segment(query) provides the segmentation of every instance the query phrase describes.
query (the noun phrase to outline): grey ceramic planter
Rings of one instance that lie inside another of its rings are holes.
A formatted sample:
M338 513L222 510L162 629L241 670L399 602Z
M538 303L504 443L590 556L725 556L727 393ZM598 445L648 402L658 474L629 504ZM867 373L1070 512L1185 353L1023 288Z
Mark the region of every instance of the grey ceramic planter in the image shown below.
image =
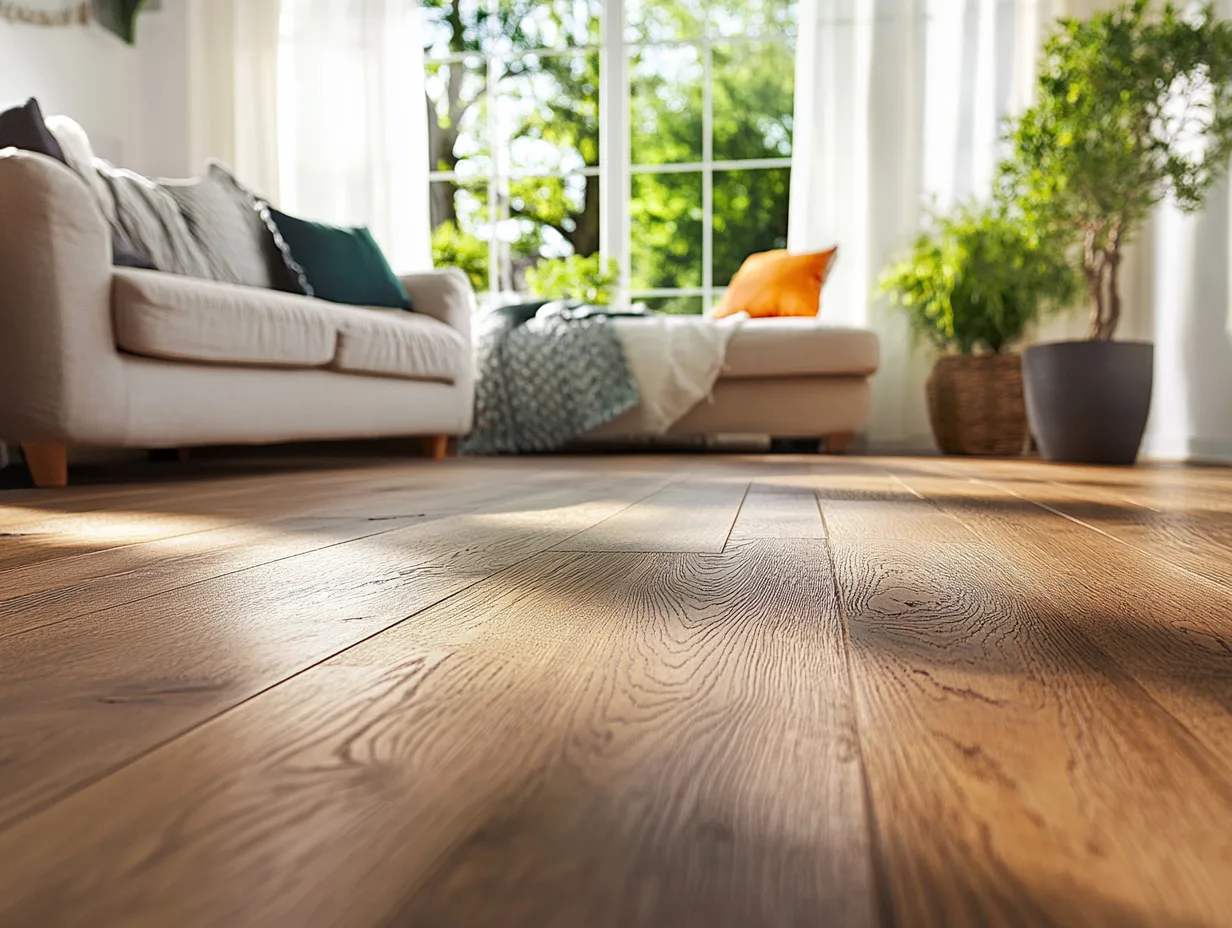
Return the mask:
M1048 461L1129 465L1135 461L1147 422L1153 383L1153 347L1152 343L1105 341L1072 341L1032 346L1023 355L1024 387L1028 418L1042 456Z

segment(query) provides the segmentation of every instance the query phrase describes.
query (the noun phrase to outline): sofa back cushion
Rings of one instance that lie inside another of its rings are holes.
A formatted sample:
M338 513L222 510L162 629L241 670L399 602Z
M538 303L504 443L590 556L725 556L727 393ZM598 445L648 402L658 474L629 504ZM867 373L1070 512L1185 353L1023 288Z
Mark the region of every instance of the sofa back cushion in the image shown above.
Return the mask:
M240 184L226 168L216 161L211 161L204 176L186 180L163 180L159 182L176 202L193 237L203 252L210 270L209 277L215 281L310 295L302 269L296 265L262 201Z
M106 183L98 174L94 166L95 156L85 130L73 120L64 116L50 116L45 121L46 129L55 139L63 152L65 161L86 183L110 227L113 258L113 264L124 267L153 269L153 264L129 238L117 221L115 202Z
M135 172L117 167L102 159L95 159L95 169L108 188L110 196L115 205L117 226L138 251L146 255L157 270L192 277L212 279L212 270L207 255L195 238L175 199L161 184Z
M239 183L225 166L211 160L204 176L182 180L156 180L118 168L95 156L87 134L77 122L65 116L52 116L45 122L51 136L62 147L66 162L85 180L111 228L116 265L160 270L222 282L311 295L301 268L295 265L270 216L267 203Z

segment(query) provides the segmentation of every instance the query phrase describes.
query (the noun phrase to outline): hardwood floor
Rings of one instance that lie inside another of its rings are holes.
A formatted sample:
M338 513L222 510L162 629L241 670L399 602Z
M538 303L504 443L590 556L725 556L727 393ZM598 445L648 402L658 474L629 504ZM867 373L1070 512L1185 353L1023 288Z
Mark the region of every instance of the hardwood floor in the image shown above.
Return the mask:
M1188 468L1103 469L954 459L666 456L417 461L248 469L192 461L184 478L0 493L0 925L519 926L1232 925L1232 470Z

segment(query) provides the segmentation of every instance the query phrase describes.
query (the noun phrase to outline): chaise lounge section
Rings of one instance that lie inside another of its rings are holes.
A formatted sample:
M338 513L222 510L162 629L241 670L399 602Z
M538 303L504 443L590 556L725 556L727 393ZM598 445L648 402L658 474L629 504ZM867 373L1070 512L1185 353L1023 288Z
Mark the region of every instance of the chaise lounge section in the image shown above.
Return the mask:
M776 438L821 439L827 451L841 453L868 421L871 404L870 379L879 366L879 341L871 330L833 326L815 317L748 319L732 337L727 348L726 363L709 400L704 400L671 427L667 435L679 438L710 437L723 434L760 434ZM640 408L633 409L587 436L597 442L637 438L646 433Z

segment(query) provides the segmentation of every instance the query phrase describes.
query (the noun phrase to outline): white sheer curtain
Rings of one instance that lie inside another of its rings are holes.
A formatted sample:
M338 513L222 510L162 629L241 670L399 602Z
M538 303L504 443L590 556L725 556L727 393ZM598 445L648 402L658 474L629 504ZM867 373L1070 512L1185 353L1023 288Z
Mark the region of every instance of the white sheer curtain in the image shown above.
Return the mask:
M912 241L931 204L942 209L961 199L988 193L999 154L1003 119L1030 102L1041 23L1056 13L1053 0L801 0L799 48L797 53L794 151L788 246L796 250L816 250L837 243L841 254L822 296L822 318L839 323L871 326L881 336L882 364L874 383L873 413L867 433L871 450L912 450L931 447L923 385L933 358L926 348L914 346L903 319L875 295L876 280L888 260Z
M334 223L369 226L395 269L400 272L431 267L428 201L428 155L423 52L415 0L282 0L278 77L278 136L281 208L297 215Z
M279 187L277 137L276 133L280 0L190 0L188 8L190 109L190 154L194 170L201 170L207 158L216 157L230 166L242 182L264 196L277 198Z

